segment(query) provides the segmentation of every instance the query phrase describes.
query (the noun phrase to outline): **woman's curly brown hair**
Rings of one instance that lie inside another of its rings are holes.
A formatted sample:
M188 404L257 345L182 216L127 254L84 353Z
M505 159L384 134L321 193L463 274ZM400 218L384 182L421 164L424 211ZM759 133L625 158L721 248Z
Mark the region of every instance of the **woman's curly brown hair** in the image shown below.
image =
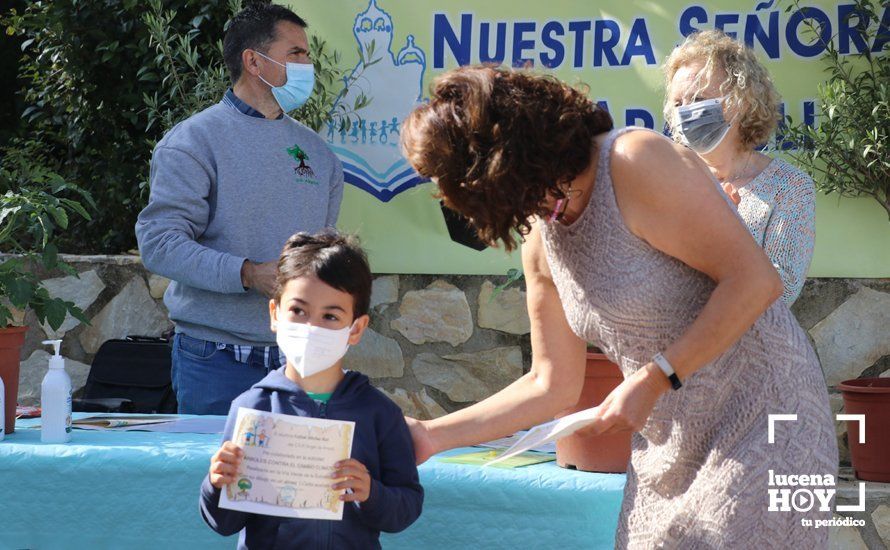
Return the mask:
M401 134L403 153L418 173L435 181L446 205L469 219L483 241L494 247L500 239L508 252L519 245L514 231L524 236L530 231L531 216L545 216L548 212L543 204L548 196L565 199L565 186L589 166L594 149L593 137L614 128L611 117L582 92L551 77L486 66L470 66L447 71L433 81L429 103L417 107L405 121Z

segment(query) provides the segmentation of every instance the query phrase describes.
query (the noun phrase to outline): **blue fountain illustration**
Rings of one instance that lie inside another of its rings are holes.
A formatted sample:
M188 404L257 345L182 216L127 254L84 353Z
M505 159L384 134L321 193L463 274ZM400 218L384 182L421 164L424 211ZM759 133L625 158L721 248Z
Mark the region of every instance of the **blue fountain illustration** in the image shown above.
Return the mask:
M422 101L422 83L426 65L425 53L416 46L414 36L408 35L404 46L394 55L392 49L394 25L391 16L377 5L377 0L370 0L367 9L356 16L352 32L363 55L349 76L344 79L344 89L334 108L341 103L350 108L362 93L370 100L370 104L358 111L359 121L353 123L349 129L339 129L335 123L329 124L325 138L343 164L345 181L371 194L382 202L387 202L400 193L424 181L410 166L400 153L399 142L400 125L415 105Z

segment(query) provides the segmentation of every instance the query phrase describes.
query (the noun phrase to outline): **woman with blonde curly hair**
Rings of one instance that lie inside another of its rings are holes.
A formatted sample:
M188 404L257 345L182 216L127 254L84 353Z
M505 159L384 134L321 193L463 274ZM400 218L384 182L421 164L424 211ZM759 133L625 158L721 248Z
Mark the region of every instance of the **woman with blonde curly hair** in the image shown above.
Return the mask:
M779 96L767 71L749 47L718 30L694 33L671 53L663 68L667 92L663 113L675 139L694 150L706 163L725 191L737 205L738 211L754 238L765 251L782 278L784 289L782 298L789 306L800 294L813 254L815 234L815 194L813 181L808 175L778 158L772 158L758 151L759 146L766 144L780 121Z
M419 462L445 449L479 443L541 423L578 401L584 381L586 343L594 344L622 369L624 380L598 407L589 433L632 432L632 452L615 542L617 548L771 548L779 544L795 548L826 548L827 530L804 527L806 522L832 518L830 512L816 508L775 513L768 510L770 472L836 476L838 462L835 430L822 371L811 343L786 305L779 300L783 283L764 251L756 244L704 163L694 152L653 131L637 128L614 129L610 116L584 93L553 78L489 67L464 67L443 73L432 83L430 102L417 107L404 122L401 137L406 158L419 173L434 180L446 204L469 219L483 240L513 248L521 241L531 332L531 370L498 393L474 405L430 421L408 420ZM768 441L769 415L793 413L799 420L776 424L775 444Z

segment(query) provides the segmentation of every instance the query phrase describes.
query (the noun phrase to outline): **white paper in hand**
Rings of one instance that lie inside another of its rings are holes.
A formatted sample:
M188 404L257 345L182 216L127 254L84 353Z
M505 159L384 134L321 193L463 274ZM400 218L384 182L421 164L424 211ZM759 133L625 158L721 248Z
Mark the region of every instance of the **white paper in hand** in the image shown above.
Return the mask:
M490 466L526 451L564 437L592 424L597 417L599 412L597 407L592 407L572 414L531 428L526 434L494 460L489 461L485 465Z

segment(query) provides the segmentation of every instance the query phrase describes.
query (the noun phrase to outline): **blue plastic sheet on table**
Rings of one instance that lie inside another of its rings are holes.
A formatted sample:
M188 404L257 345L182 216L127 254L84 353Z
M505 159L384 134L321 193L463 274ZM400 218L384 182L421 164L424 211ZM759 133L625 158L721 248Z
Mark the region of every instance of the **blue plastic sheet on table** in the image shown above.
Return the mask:
M203 522L197 509L198 489L221 438L216 435L176 433L75 431L69 445L42 445L35 420L18 421L16 431L0 443L0 494L4 507L0 538L0 549L176 549L235 548L236 537L224 538L212 532ZM494 548L529 549L541 548L586 549L612 548L625 479L624 475L587 473L561 469L553 462L510 470L444 463L432 459L420 467L421 480L426 490L423 516L402 534L384 534L380 541L385 549ZM465 453L472 449L455 449L442 455Z

